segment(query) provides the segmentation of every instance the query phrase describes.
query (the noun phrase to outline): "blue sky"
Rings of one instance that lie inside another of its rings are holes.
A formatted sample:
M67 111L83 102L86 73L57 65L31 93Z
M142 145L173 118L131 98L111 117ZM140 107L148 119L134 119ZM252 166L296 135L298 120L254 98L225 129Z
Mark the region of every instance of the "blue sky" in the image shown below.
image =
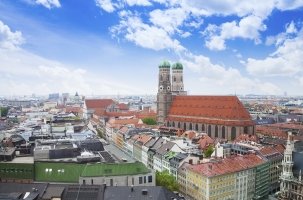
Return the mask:
M191 94L271 94L282 95L285 91L290 95L303 95L303 0L286 1L278 0L259 0L245 1L229 0L225 1L175 0L60 0L1 0L0 5L0 95L46 94L54 92L78 92L85 95L122 94L156 94L158 66L163 60L168 60L172 63L179 61L183 63L185 88Z

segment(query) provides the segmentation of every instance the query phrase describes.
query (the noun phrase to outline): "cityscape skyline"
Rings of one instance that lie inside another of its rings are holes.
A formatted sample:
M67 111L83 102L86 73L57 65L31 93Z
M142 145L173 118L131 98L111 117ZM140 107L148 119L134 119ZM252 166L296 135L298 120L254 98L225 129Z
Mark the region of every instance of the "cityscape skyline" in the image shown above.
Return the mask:
M92 95L156 94L158 66L163 60L182 63L184 67L184 80L188 94L246 94L283 95L285 91L289 95L302 95L303 83L303 40L302 1L288 2L274 0L263 2L254 1L246 2L229 1L223 2L204 2L202 6L200 1L133 0L117 1L106 0L76 1L72 4L66 1L52 0L27 0L13 1L5 0L0 2L0 95L28 95L34 93L43 95L55 92L63 93L65 92Z

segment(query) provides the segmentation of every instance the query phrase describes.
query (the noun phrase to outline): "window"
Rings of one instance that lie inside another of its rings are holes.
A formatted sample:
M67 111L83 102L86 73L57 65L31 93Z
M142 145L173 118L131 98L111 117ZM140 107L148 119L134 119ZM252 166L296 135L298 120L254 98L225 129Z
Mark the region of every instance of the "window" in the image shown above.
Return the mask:
M148 181L149 183L153 182L153 177L152 176L148 176Z
M210 138L211 136L211 125L208 125L208 133L207 133Z
M198 124L194 125L197 127L195 128L197 132L198 130Z
M113 186L113 179L110 179L110 186Z
M91 185L95 184L94 183L93 179L91 179Z
M236 137L236 128L234 127L232 127L231 132L231 140L234 140Z
M143 182L142 177L139 177L139 184L142 184Z
M225 139L225 126L223 126L222 129L222 138Z
M144 183L146 183L146 176L144 176Z
M215 129L215 136L217 139L218 135L218 126L216 124Z

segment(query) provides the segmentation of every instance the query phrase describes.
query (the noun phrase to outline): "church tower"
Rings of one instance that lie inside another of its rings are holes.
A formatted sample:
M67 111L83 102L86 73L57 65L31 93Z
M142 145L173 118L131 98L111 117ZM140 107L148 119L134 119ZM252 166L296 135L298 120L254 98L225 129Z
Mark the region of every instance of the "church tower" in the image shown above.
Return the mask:
M288 138L285 151L284 152L284 158L282 162L282 167L281 182L280 189L282 192L289 189L289 184L288 184L293 178L294 180L293 169L293 164L294 166L293 157L294 145L292 140L291 139L291 132L288 133Z
M167 61L163 61L159 66L159 77L158 82L159 82L158 86L157 101L157 123L160 125L164 125L165 120L169 111L172 100L171 85L171 81L170 83L171 78L170 73L170 63Z
M178 62L172 65L172 93L175 95L182 94L186 93L184 92L183 75L183 65L180 63Z

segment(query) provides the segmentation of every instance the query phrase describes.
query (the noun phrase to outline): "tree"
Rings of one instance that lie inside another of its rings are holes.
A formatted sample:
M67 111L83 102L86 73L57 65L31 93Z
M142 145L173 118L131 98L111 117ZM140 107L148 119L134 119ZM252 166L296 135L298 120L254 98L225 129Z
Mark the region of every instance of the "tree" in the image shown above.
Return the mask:
M169 174L170 173L166 170L162 172L156 172L156 185L158 186L162 186L171 191L178 191L179 187L177 182L173 176Z
M142 118L143 123L147 124L148 125L156 125L157 123L155 119L151 117L147 117L143 119Z
M214 147L211 145L210 144L204 152L204 156L206 157L210 157L214 151Z
M0 114L1 112L1 117L6 117L8 113L8 109L9 111L8 107L1 107L0 110L1 108Z

